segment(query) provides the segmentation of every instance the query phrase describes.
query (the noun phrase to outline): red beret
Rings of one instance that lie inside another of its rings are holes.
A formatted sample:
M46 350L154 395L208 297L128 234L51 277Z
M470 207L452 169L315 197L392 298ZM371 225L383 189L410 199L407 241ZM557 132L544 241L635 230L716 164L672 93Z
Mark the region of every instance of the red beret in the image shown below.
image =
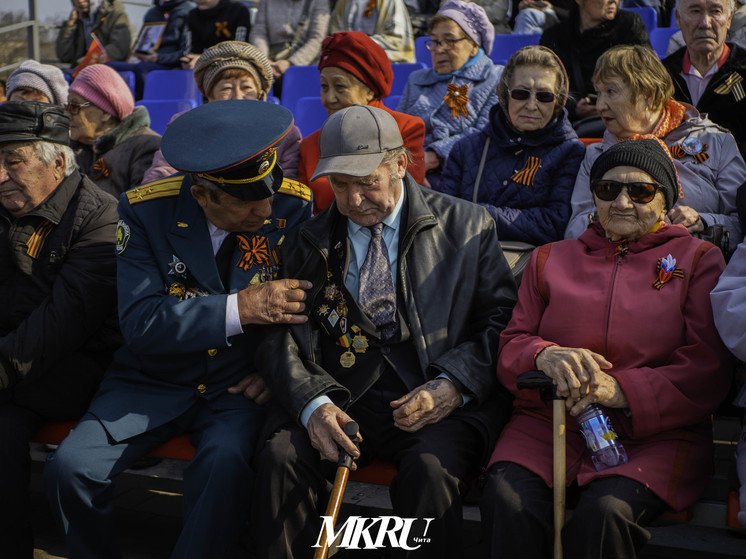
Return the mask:
M358 31L344 31L334 33L326 38L323 43L320 56L319 71L328 66L338 67L352 74L370 88L380 100L390 94L394 76L391 64L384 50L367 35Z

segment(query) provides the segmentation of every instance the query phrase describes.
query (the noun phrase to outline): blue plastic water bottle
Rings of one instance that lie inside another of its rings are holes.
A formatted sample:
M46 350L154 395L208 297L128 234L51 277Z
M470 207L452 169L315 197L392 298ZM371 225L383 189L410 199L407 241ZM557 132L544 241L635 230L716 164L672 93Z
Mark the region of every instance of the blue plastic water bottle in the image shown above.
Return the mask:
M580 430L584 437L591 454L591 458L597 471L601 471L605 469L627 463L628 459L623 445L619 442L618 437L603 407L596 404L591 404L586 407L577 417Z

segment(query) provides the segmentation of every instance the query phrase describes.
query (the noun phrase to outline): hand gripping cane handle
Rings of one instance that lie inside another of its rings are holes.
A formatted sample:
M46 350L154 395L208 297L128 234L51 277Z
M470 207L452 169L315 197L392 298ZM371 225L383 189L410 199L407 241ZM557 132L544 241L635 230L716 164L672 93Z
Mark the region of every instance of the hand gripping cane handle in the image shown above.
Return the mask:
M554 559L562 559L563 553L561 538L561 533L565 518L566 482L566 427L565 404L564 399L557 394L556 387L552 379L543 372L538 370L525 372L517 377L516 384L518 389L540 389L543 401L553 400L553 497L554 519L554 544L553 555Z
M332 518L331 525L335 526L341 505L353 459L341 446L337 445L339 451L338 466L332 490L326 510L325 516ZM351 421L344 425L343 429L347 437L357 446L359 441L357 434L359 430L358 423ZM320 540L320 547L317 548L314 554L314 559L326 559L329 547L326 533L322 533Z

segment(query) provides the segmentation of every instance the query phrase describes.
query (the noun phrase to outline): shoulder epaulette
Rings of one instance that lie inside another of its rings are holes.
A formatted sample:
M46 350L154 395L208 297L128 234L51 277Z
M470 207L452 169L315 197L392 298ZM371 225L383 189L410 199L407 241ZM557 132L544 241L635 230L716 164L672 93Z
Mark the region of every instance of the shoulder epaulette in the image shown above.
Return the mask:
M128 200L131 205L159 198L174 196L179 194L184 176L178 175L168 177L139 186L126 192Z
M281 186L278 190L278 192L300 198L306 201L311 201L311 190L301 182L286 178L284 178Z

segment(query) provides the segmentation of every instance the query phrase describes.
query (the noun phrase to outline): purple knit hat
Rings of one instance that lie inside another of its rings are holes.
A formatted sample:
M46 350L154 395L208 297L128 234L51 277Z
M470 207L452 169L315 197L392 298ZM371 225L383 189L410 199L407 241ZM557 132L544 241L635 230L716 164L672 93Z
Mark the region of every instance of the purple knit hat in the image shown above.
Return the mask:
M111 114L121 121L132 113L134 108L134 98L131 91L126 83L116 71L110 67L103 64L93 64L81 70L70 86L69 91L77 93L107 113Z
M440 9L436 14L447 17L457 23L467 35L489 55L492 49L494 41L494 28L482 6L472 2L465 2L458 0L448 0Z

